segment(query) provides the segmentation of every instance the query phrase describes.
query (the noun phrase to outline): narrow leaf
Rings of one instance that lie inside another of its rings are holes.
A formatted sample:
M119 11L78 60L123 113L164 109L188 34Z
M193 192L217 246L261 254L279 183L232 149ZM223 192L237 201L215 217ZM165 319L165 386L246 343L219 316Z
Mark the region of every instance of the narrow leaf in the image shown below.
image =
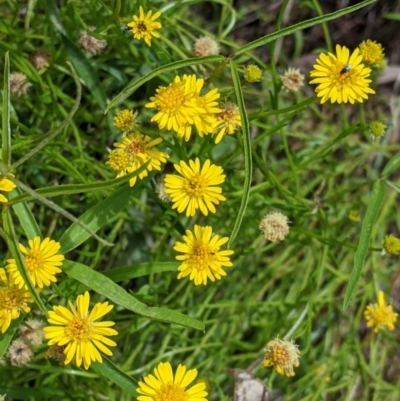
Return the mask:
M177 271L180 263L176 262L152 262L144 264L128 266L117 268L110 270L104 272L103 274L110 279L115 282L119 282L152 274L173 271Z
M388 162L384 168L382 172L382 176L385 176L398 169L399 169L400 165L400 152L399 152L391 158Z
M247 206L249 198L252 175L252 161L251 144L249 124L247 113L245 106L243 94L237 69L233 60L232 59L230 64L231 68L231 72L237 101L240 113L242 126L242 134L245 165L245 179L242 198L240 207L228 244L228 248L231 246L240 228Z
M4 356L6 351L7 351L8 347L12 340L16 332L25 318L25 314L21 314L18 319L12 320L10 325L6 332L0 335L0 358Z
M91 365L95 371L101 375L101 376L110 380L116 384L126 392L126 394L130 394L132 396L137 397L136 389L137 385L135 381L129 376L116 367L106 356L102 356L103 362L101 363L95 362Z
M119 305L139 315L164 322L176 324L201 330L204 330L204 324L194 318L166 308L156 307L149 307L135 298L124 289L102 274L89 268L88 266L70 261L64 261L63 268L67 275L83 284L97 293L102 295L115 304Z
M358 281L361 275L364 264L369 247L372 230L382 203L384 198L385 188L384 182L377 180L373 185L371 194L365 216L363 220L361 230L359 242L356 251L354 261L354 266L350 276L349 284L346 291L345 295L343 309L347 308Z
M6 52L5 56L4 67L4 73L3 100L2 109L3 107L2 116L2 161L3 167L9 167L11 160L11 139L10 116L10 95L9 72L9 52Z
M400 193L400 186L390 181L385 181L385 183L393 189Z

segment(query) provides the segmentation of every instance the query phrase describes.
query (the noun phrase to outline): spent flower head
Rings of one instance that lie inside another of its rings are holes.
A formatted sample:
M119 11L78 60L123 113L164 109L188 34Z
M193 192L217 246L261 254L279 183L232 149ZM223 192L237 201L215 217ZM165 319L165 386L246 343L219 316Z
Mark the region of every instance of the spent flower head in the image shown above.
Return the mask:
M304 81L305 77L301 73L299 69L291 68L289 68L289 69L285 71L284 75L280 76L282 80L283 84L284 87L288 90L296 92L304 85Z
M165 178L165 192L169 195L174 203L172 207L180 213L186 211L186 216L194 216L198 208L206 217L209 211L214 214L217 211L214 205L226 200L222 193L222 189L219 185L223 183L226 177L223 173L222 167L212 164L208 158L202 166L198 157L194 160L189 160L189 165L182 161L178 164L174 164L175 169L180 175L167 174Z
M39 236L38 236L33 239L28 241L29 248L27 248L23 245L19 243L19 248L23 255L28 274L34 286L42 288L51 284L57 282L55 275L62 272L60 268L64 259L64 255L58 253L61 247L61 243L52 240L48 237L42 241ZM15 259L8 259L7 262L6 268L16 285L22 288L25 286L25 282L18 269Z
M102 357L98 350L111 357L112 353L108 347L113 347L118 344L106 337L117 335L117 331L111 328L115 323L111 321L105 321L99 322L98 320L111 311L114 306L107 303L109 302L97 303L90 312L89 310L90 296L88 291L83 294L78 296L76 300L76 306L68 300L69 308L62 306L54 306L52 311L48 312L48 323L52 325L44 328L49 346L56 345L61 346L65 346L64 353L66 357L64 363L66 365L72 361L79 367L83 364L85 369L88 369L93 361L102 362Z
M221 110L221 112L216 116L217 120L217 124L214 131L215 143L218 144L222 139L224 135L233 135L236 130L242 126L240 113L237 105L231 102L225 102L218 105Z
M113 170L117 172L117 178L131 173L139 169L147 163L146 168L136 176L132 177L129 181L129 185L132 187L136 182L138 177L142 179L148 176L148 172L154 170L161 171L161 163L165 163L169 156L169 155L154 148L154 147L162 142L161 138L154 139L148 136L137 133L132 133L122 138L121 142L115 142L114 145L116 149L110 152L106 164L110 166Z
M299 360L300 352L297 345L295 344L293 340L289 341L276 338L267 343L263 362L262 367L268 367L272 366L277 373L281 375L285 375L290 377L295 375L294 368L299 366Z
M363 62L370 64L375 64L379 66L383 60L384 56L384 50L381 44L371 40L367 38L367 40L362 42L359 46L360 52Z
M126 109L123 110L119 111L114 117L113 122L114 120L114 126L118 129L124 132L129 131L137 127L138 126L138 122L136 118L138 114L137 110L134 112L130 110Z
M31 84L28 80L27 76L25 74L18 72L12 72L9 77L10 89L10 93L15 96L20 97L26 94Z
M0 268L0 332L3 333L9 328L11 321L19 318L21 312L29 313L32 309L27 305L34 302L34 301L29 292L25 288L21 288L16 284L12 278L8 276L6 271L4 268Z
M155 21L161 16L161 12L156 12L154 15L152 10L148 11L146 15L141 5L139 11L139 16L133 14L133 21L127 24L128 29L131 31L135 39L144 40L148 46L151 46L151 38L159 38L160 34L156 31L162 27L161 22Z
M385 236L383 242L383 248L387 253L392 254L396 254L400 253L400 239L391 234Z
M79 36L79 42L82 47L85 51L91 55L97 55L103 52L107 45L107 41L103 39L98 39L93 36L92 36L86 31L85 30L81 30ZM89 31L93 31L97 28L93 27L89 27Z
M198 39L197 39L194 44L193 49L196 56L201 57L212 55L218 55L220 51L219 44L213 39L209 37L202 37Z
M289 221L287 217L279 211L274 211L267 214L260 222L259 227L263 233L266 239L272 242L283 241L289 233L289 224L288 226Z
M367 306L364 312L364 316L367 322L367 327L373 327L375 333L386 326L390 331L394 330L394 325L397 319L398 314L393 311L393 306L385 302L384 293L381 291L379 291L378 296L378 304L371 304Z
M163 175L158 179L156 184L155 191L159 199L163 202L167 203L172 201L170 196L164 191L166 190L165 183L165 176Z
M1 175L0 176L0 191L7 192L9 192L16 188L16 184L6 177ZM4 195L0 193L0 202L2 203L6 203L8 200Z
M251 64L247 66L246 65L244 72L244 79L248 82L250 83L259 82L262 80L262 71L257 65Z
M10 360L11 365L14 366L21 367L27 364L32 358L34 354L29 344L22 338L18 338L12 342L7 351L7 356Z
M19 327L19 332L21 337L25 339L28 343L34 346L42 345L45 335L43 329L44 325L43 321L35 319L27 319L24 324Z
M318 57L310 75L313 78L309 84L317 84L315 91L323 104L329 100L332 103L349 103L354 104L356 101L361 103L368 98L368 94L373 94L376 92L368 86L372 82L368 78L372 70L362 64L362 57L357 47L351 55L348 48L344 46L336 45L336 55L331 53L321 53Z
M221 267L229 267L233 266L229 256L235 252L231 250L220 250L221 247L229 241L228 237L221 238L217 235L213 235L212 227L208 226L202 227L195 224L194 231L186 230L186 234L182 238L184 242L175 242L174 250L184 254L176 256L176 259L183 262L178 269L179 270L178 279L189 276L189 279L194 281L194 285L206 285L209 278L213 283L215 279L220 280L222 276L226 276L226 272Z
M41 49L31 54L29 58L36 70L40 70L44 68L49 66L50 54L51 53L47 50L45 49Z
M369 125L369 128L371 139L377 139L382 138L385 134L387 127L387 125L383 123L383 122L379 120L374 120L376 121L372 121Z
M196 369L187 370L186 366L179 364L177 369L175 375L169 362L160 362L154 370L154 375L150 374L144 377L143 381L139 381L137 391L141 395L136 399L139 401L207 401L206 385L203 381L199 381L191 387L187 388L196 378L198 373Z

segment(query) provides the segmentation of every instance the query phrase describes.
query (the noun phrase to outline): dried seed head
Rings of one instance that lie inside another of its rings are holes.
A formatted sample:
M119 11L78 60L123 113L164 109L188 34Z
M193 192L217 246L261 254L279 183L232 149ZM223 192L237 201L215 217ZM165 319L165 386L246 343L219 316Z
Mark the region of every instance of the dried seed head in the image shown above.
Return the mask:
M220 51L219 44L213 39L209 37L202 37L198 39L197 39L194 45L193 49L196 56L200 57L212 55L218 55Z
M42 321L35 319L28 319L19 329L20 335L29 343L34 346L42 345L45 335L43 330L44 324Z
M50 55L49 51L45 49L41 49L30 55L30 60L36 70L40 70L44 68L49 66Z
M298 69L290 68L284 73L285 74L281 77L284 87L288 90L290 90L296 92L304 85L304 75L302 75Z
M7 356L10 360L11 365L21 367L25 365L30 361L34 354L32 350L25 340L21 338L17 338L19 339L14 340L9 347L7 352Z
M79 37L79 42L86 52L92 55L96 55L102 53L106 47L107 45L107 41L105 40L100 40L90 35L85 31L81 29ZM95 27L89 27L90 30L93 31L95 30Z
M271 212L266 215L260 222L259 227L262 231L265 238L272 242L283 241L289 232L288 218L284 214L277 212Z
M65 353L64 355L65 346L52 345L54 346L50 346L45 355L45 359L54 359L59 361L60 366L63 366L65 361Z
M10 93L19 97L26 94L28 89L31 85L31 84L28 80L25 74L18 72L13 72L15 73L11 73L9 78L10 82Z
M155 188L156 194L157 192L158 197L161 201L166 203L171 202L171 198L170 197L165 191L165 185L164 180L165 176L161 176L157 181L157 183Z

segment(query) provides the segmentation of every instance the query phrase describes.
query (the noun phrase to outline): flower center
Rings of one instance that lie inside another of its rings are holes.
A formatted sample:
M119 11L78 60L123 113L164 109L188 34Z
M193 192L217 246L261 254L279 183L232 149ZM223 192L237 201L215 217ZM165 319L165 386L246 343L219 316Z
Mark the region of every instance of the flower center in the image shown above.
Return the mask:
M178 83L173 83L167 87L162 87L157 94L155 102L158 110L169 112L174 112L179 111L180 107L183 105L186 100L182 84Z
M0 289L0 309L2 310L11 311L14 309L20 309L21 306L25 303L20 290L11 288L2 288L4 289Z
M287 364L290 360L290 356L288 353L287 349L284 347L279 346L275 346L272 350L272 359L274 364L277 365L283 366Z
M76 315L66 326L65 331L66 336L73 340L81 342L87 342L91 335L91 326L87 319L82 318Z
M189 398L183 388L176 384L170 384L163 384L154 397L155 401L185 401Z
M199 241L198 242L194 244L190 254L190 260L195 266L197 270L203 270L209 265L210 261L210 259L216 254L210 249L209 245Z
M126 148L128 153L135 156L136 155L140 153L145 153L146 148L144 144L143 143L135 142L131 142Z
M207 181L202 176L198 175L193 177L192 177L190 181L185 181L184 185L184 189L189 196L196 197L198 198L203 196L206 188L207 188Z
M147 32L147 27L145 22L143 21L139 21L137 24L137 29L139 32L143 34Z
M38 269L42 268L44 261L44 259L40 250L35 249L31 249L26 255L25 257L25 261L27 269L31 272L37 269Z
M119 171L117 172L123 171L130 166L130 160L128 154L123 150L113 150L109 155L109 160L105 163L108 165L115 171Z

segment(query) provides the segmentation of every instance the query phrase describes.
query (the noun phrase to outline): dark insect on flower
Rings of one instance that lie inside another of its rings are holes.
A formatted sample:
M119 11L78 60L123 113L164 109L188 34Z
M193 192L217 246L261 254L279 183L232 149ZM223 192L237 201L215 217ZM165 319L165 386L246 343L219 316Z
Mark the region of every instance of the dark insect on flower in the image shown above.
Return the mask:
M352 65L350 64L349 64L344 67L343 68L340 72L340 74L343 74L347 72L351 69Z

